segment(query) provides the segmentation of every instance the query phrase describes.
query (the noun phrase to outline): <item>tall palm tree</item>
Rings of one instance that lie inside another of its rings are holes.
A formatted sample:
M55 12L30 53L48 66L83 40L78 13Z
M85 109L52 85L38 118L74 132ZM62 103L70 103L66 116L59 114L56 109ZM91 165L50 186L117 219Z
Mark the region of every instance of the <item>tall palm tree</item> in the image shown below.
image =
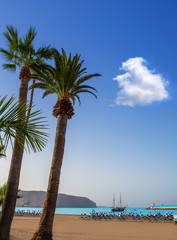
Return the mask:
M28 84L31 78L31 71L34 65L40 65L43 63L43 59L51 58L50 47L42 47L35 51L33 44L34 39L36 35L35 28L30 27L25 37L22 38L18 36L18 30L10 25L6 26L7 30L4 34L8 44L8 50L0 48L0 51L6 59L8 63L3 65L4 69L15 71L17 67L21 67L20 73L20 77L19 101L21 103L25 106L27 102ZM0 221L0 239L8 239L9 237L10 228L14 213L19 182L21 166L23 155L24 149L22 146L21 147L16 137L14 144L13 153L12 157L10 170L7 185L7 189L3 206L3 209ZM24 114L19 115L19 119L25 116L26 112L22 113ZM23 144L24 146L25 139L23 138Z
M20 147L24 147L24 138L27 146L26 151L31 149L35 151L42 150L43 147L45 147L47 141L46 140L47 134L42 130L46 130L45 122L42 120L43 118L39 116L40 112L36 111L31 113L27 116L25 116L25 112L29 111L29 104L24 109L24 104L19 104L18 102L14 103L14 98L12 97L6 102L6 97L0 98L0 134L1 132L0 139L1 141L0 145L3 150L4 155L9 141L12 143L12 138L16 138ZM5 240L9 239L10 223L9 219L9 215L3 215L7 212L6 209L8 204L6 192L9 191L7 184L6 191L4 191L5 195L3 198L3 203L2 212L0 218L0 239ZM14 179L16 178L16 172L11 170L10 171L11 178ZM18 193L18 188L15 196L17 199ZM19 116L24 116L22 117L19 120ZM14 196L12 191L12 193L12 199Z
M52 161L47 192L42 213L39 224L38 228L32 239L35 240L52 240L52 229L58 191L60 178L60 174L62 165L64 150L65 142L65 138L67 123L68 119L71 119L74 114L73 106L76 98L81 104L79 93L89 93L97 97L95 93L96 89L92 87L84 84L86 81L94 77L100 76L100 74L95 74L85 75L86 71L86 68L82 68L83 61L80 61L80 55L76 54L72 59L71 53L68 58L63 48L61 55L56 49L52 49L53 56L55 64L55 67L49 66L45 66L42 72L36 70L37 75L34 75L34 78L39 81L33 85L32 84L32 88L39 88L44 90L43 98L50 94L57 94L57 101L54 107L53 114L57 119L55 142Z

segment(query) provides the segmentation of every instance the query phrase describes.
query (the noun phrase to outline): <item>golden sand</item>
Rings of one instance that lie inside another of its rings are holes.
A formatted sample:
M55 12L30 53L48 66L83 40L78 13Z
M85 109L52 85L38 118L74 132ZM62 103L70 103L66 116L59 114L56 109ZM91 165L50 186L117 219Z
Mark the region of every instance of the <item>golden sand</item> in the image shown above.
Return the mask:
M173 223L161 223L139 222L130 222L108 221L104 220L102 221L86 220L81 220L80 216L66 215L55 215L53 234L54 236L54 240L177 240L177 226ZM14 217L11 233L11 240L30 240L31 237L38 225L39 217Z

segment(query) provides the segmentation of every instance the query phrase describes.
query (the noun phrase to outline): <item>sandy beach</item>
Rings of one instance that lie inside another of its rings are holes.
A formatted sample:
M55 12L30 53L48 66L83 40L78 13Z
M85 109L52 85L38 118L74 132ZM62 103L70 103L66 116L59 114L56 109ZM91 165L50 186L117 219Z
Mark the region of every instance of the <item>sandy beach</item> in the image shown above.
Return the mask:
M54 229L53 233L54 235L54 240L177 240L177 226L173 223L161 223L139 222L129 222L107 221L81 220L80 216L72 215L55 215L54 225ZM38 225L39 217L14 217L11 233L11 240L30 240L31 237Z

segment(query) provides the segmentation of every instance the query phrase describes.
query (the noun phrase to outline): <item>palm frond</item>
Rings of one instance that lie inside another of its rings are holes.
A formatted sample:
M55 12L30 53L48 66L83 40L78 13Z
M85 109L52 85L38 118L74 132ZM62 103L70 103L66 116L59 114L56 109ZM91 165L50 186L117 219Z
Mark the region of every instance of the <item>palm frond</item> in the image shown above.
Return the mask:
M75 86L79 86L80 85L86 81L90 80L91 78L96 77L103 76L101 74L95 73L97 74L93 74L85 75L85 76L80 78L76 81Z
M5 151L5 147L2 140L1 135L0 137L0 159L2 157L6 157Z
M26 65L31 68L35 64L41 65L40 64L44 63L45 60L50 59L51 59L52 55L50 48L50 46L44 47L46 46L44 46L40 48L36 51L33 45L33 42L35 38L37 33L34 27L30 26L29 30L28 31L24 37L18 37L18 33L16 28L15 28L11 25L7 25L6 28L7 29L4 33L4 37L6 38L7 45L7 49L2 49L1 47L0 51L5 58L5 60L9 63L17 65L15 66L23 67L21 66ZM13 69L11 68L5 68L11 70ZM14 68L13 68L14 71L16 69Z
M42 58L47 59L52 59L52 54L50 44L49 46L43 47L41 47L37 50L36 55L40 60Z
M37 33L35 29L35 27L30 26L30 27L25 37L23 38L23 42L25 46L29 47L32 43Z
M95 74L91 74L85 75L87 69L82 67L84 61L79 59L81 56L77 53L73 58L70 53L68 57L64 49L61 50L61 54L57 49L53 48L51 50L53 56L54 62L55 67L48 65L45 66L41 69L37 68L34 72L35 72L34 77L39 82L29 88L40 88L44 90L43 98L50 94L57 93L58 99L66 97L71 99L74 105L76 99L81 103L79 95L81 93L89 93L93 95L93 96L97 98L96 94L93 92L98 92L95 88L88 85L84 84L86 81L92 79L90 78L101 76L101 75L97 73Z
M42 150L42 148L46 145L47 141L48 133L47 135L44 131L47 129L46 122L43 117L40 116L40 112L38 111L33 112L28 115L30 116L26 116L20 119L18 117L24 114L24 110L25 112L29 110L29 104L25 109L24 104L20 104L17 102L14 103L14 98L12 97L8 100L6 102L6 97L4 97L0 99L0 132L3 132L2 142L3 142L4 149L5 151L10 140L11 144L12 142L12 138L17 138L17 139L19 143L23 148L23 139L25 138L28 151L32 150L36 152Z
M77 91L76 90L75 95L78 95L80 93L89 93L95 97L97 100L97 95L92 92L92 91L82 89Z
M14 50L12 51L17 51L18 47L18 33L16 28L11 25L6 25L6 27L7 31L3 34L7 41L10 49Z
M79 96L76 94L75 95L75 96L77 99L79 103L79 105L81 105L81 101ZM75 102L72 103L75 104Z
M14 72L15 70L16 72L16 65L14 64L3 64L3 69L7 69Z
M73 95L74 93L75 92L82 89L90 89L95 91L96 93L97 91L95 88L88 85L78 85L80 86L76 86L72 88L72 90L70 94Z
M51 89L46 90L43 94L42 97L43 98L44 98L50 94L52 94L57 93Z

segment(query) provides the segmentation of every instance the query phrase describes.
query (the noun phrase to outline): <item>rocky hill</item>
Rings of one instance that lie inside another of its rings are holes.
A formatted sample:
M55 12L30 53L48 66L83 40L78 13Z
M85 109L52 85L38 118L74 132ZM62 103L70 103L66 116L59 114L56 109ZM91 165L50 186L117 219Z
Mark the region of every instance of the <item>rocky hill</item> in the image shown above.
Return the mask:
M85 197L75 196L63 194L58 194L57 202L56 207L72 207L70 208L79 207L83 208L86 207L96 207L96 203ZM17 207L42 207L45 199L46 192L42 191L21 191L20 194L24 197L17 200Z

